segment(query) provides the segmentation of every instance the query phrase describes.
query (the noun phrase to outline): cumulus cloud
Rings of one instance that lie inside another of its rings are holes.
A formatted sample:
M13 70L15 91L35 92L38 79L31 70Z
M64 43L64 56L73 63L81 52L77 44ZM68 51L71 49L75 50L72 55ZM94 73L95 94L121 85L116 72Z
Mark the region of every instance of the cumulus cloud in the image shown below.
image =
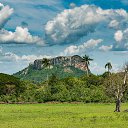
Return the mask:
M102 45L100 48L99 46L99 50L104 51L108 51L112 50L113 46L113 45L108 46Z
M19 59L20 60L31 62L32 62L37 59L50 58L51 58L51 56L43 55L38 55L40 56L34 55L22 55L24 56L20 56Z
M11 42L12 42L15 43L13 42L20 43L27 43L32 44L33 43L42 44L43 46L44 42L37 36L32 36L29 31L28 28L24 28L19 26L17 27L16 28L15 32L8 31L4 29L3 28L0 32L0 42L6 43Z
M114 37L117 42L120 42L123 38L123 32L120 30L119 30L115 33Z
M74 3L70 3L70 7L72 8L76 7L76 4Z
M96 40L92 39L90 39L90 40L82 44L77 46L78 45L72 45L66 48L63 53L60 54L69 55L76 54L84 52L88 50L91 50L97 47L103 40L101 39Z
M3 26L11 15L12 15L13 11L13 8L11 8L7 5L8 6L4 6L4 5L0 3L0 28L3 27Z
M45 43L45 41L44 41L40 38L37 36L32 36L31 34L26 26L20 27L21 26L17 26L15 32L10 31L3 29L2 29L4 24L5 24L12 14L14 10L7 5L8 6L4 6L4 5L0 3L0 43L26 43L31 44L35 43L40 45L44 45Z
M0 48L0 62L19 62L24 61L30 63L30 62L34 62L34 60L39 59L47 58L51 58L51 56L43 55L38 55L40 56L36 55L24 55L20 56L15 54L11 52L4 52L2 48Z
M128 14L125 10L121 9L116 10L110 9L104 10L99 7L90 5L84 5L80 7L76 7L72 9L66 10L59 14L52 20L46 23L45 30L46 40L51 44L58 44L73 43L78 41L82 38L89 35L89 34L94 33L97 31L101 33L101 28L108 29L108 32L112 33L111 36L112 37L116 29L124 28L128 27L128 21L127 23ZM104 35L105 34L104 31L103 31ZM92 35L95 36L95 35L96 34Z
M119 30L115 33L114 37L116 41L116 43L114 45L113 50L124 51L128 51L128 28L126 29L122 31L123 30Z
M118 28L119 24L120 23L116 20L112 20L111 22L110 20L109 27L112 28Z

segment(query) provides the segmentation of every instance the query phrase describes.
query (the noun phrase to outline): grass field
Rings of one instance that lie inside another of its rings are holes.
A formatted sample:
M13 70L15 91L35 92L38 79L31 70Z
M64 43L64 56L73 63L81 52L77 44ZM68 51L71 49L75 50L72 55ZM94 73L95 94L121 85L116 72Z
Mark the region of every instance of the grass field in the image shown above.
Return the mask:
M128 128L128 113L120 112L122 113L115 113L113 112L114 108L114 104L39 104L13 105L7 105L3 104L5 105L0 105L0 128ZM122 111L128 108L128 104L122 104Z

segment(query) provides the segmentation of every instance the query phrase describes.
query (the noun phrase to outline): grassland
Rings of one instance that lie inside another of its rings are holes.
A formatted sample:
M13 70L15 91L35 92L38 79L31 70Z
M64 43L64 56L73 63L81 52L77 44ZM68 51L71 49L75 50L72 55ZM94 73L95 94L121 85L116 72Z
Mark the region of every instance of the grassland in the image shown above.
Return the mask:
M115 106L113 105L115 104L36 104L16 105L9 105L3 104L1 105L0 106L0 128L128 128L128 113L123 112L119 113L114 113L113 110ZM128 104L123 104L122 107L122 111L128 108Z

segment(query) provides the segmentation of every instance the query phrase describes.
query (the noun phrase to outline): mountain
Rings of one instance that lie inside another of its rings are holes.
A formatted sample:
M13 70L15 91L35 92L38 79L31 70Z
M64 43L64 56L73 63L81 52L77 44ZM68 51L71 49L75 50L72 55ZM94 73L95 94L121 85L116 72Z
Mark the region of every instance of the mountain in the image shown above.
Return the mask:
M26 68L21 71L20 71L17 73L13 75L21 79L22 80L28 80L36 82L39 82L47 80L47 78L51 76L53 74L57 76L57 77L61 79L64 78L72 76L75 77L79 77L85 74L86 72L86 67L85 63L82 62L82 58L80 56L77 55L73 56L61 56L49 59L50 61L50 65L51 63L50 69L47 69L43 67L43 59L35 60L33 64L31 64Z

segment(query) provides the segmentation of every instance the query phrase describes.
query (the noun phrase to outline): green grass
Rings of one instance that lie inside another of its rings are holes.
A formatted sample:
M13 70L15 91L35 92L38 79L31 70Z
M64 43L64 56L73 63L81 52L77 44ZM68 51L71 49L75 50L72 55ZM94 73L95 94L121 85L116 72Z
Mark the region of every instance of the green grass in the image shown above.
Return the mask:
M128 113L120 112L122 113L114 113L113 111L115 107L114 104L40 104L12 105L7 105L3 104L5 105L0 105L0 128L128 128ZM122 111L128 108L128 104L122 104Z

